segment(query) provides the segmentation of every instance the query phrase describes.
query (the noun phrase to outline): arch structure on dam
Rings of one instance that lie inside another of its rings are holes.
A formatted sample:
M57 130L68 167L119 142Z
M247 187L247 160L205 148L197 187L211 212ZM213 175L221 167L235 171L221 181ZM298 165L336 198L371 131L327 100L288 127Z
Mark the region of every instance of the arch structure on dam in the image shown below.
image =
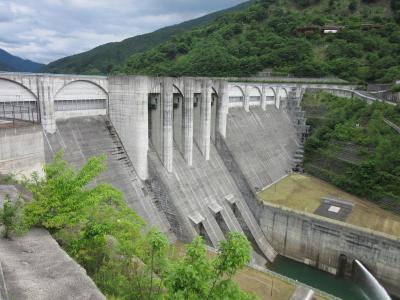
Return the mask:
M11 73L5 72L0 74L0 103L15 106L20 106L33 108L37 111L38 119L47 133L54 133L56 130L56 119L66 117L95 114L105 114L108 103L108 82L107 77L103 76L67 75L40 74L22 73Z
M250 106L261 106L264 111L268 105L275 105L278 109L287 101L289 93L292 89L299 89L299 86L294 84L271 84L243 83L229 83L229 107L244 107L245 110L248 111Z

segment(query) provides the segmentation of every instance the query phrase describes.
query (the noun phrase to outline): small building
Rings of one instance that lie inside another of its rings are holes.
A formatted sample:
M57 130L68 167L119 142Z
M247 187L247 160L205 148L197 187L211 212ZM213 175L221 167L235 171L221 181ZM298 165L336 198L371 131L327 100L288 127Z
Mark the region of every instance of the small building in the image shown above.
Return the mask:
M332 33L335 34L339 32L343 27L339 26L326 26L322 27L322 33L324 34L328 34Z

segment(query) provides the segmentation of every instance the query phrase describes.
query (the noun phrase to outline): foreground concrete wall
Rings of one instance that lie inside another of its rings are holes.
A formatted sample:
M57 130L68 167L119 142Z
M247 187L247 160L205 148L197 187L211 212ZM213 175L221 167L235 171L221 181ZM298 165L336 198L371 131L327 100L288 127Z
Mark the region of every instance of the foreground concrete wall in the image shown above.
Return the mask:
M5 239L0 239L0 261L4 273L5 285L9 300L51 300L55 299L96 300L105 300L106 298L100 291L84 269L65 253L47 231L36 228L31 230L22 237L15 237L11 240Z
M4 174L13 173L19 178L24 176L28 176L33 172L38 172L40 176L43 172L42 168L45 160L44 147L44 140L41 126L34 126L15 128L4 128L0 129L0 173Z
M400 255L400 239L398 238L344 223L305 213L294 211L290 209L270 204L263 204L260 209L260 225L272 246L282 255L332 273L336 274L339 264L339 255L344 254L350 262L356 259L360 260L383 285L392 294L398 297L400 296Z

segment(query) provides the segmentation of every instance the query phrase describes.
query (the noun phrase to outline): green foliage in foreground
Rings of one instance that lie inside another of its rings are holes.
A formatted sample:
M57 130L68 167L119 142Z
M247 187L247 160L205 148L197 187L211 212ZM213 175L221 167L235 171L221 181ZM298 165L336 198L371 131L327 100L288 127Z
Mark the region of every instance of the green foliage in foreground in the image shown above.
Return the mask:
M173 37L168 41L143 53L132 55L119 72L131 74L165 75L180 76L184 75L203 76L249 76L267 68L272 69L277 72L290 73L296 76L315 77L334 75L347 80L363 83L375 81L388 82L400 77L400 27L395 18L396 6L384 1L375 1L361 2L354 0L333 1L329 0L306 1L288 0L275 1L269 0L260 0L244 11L224 15L206 25ZM344 26L338 34L321 34L321 28L328 25ZM319 27L313 32L299 32L298 30L310 26Z
M396 124L400 124L400 107L377 102L369 105L363 100L342 98L323 93L305 94L302 104L303 109L307 112L307 119L312 128L312 133L305 144L305 168L309 173L328 181L345 190L356 195L367 198L389 209L400 204L400 134L384 122L385 118Z
M105 295L113 299L254 299L252 295L242 292L232 280L232 276L250 260L250 245L246 238L238 233L231 233L225 242L221 243L218 255L212 259L207 258L207 252L202 239L198 237L189 245L187 255L182 258L176 258L173 254L173 248L163 234L154 229L147 229L142 219L125 204L121 192L106 183L88 186L105 168L104 157L93 157L78 171L69 166L62 158L62 154L58 153L53 163L46 165L44 178L33 175L28 187L33 195L33 200L24 206L24 221L30 226L41 226L49 230L65 250L79 263L84 267Z

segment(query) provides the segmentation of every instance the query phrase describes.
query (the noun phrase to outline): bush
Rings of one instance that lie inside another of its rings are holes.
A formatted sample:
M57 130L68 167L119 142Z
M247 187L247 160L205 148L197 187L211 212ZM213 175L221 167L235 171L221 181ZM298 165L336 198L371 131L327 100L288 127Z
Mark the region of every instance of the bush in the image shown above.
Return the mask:
M4 228L3 233L3 238L10 238L12 234L20 234L24 232L26 227L25 227L21 217L21 211L23 207L24 203L22 199L17 199L12 201L7 194L2 209L0 209L0 224L2 224Z
M250 249L248 240L239 234L231 234L227 241L221 244L220 253L215 260L209 261L205 255L192 257L190 253L206 253L203 241L198 237L189 247L188 255L177 261L172 255L172 247L165 236L153 228L149 230L141 218L125 204L121 192L105 183L87 187L105 168L105 156L93 157L80 169L76 170L63 160L61 151L56 156L53 162L45 166L45 178L40 178L34 174L27 186L33 194L33 200L24 207L24 219L27 224L44 227L50 231L60 244L77 262L81 264L106 296L111 299L183 299L188 290L193 299L204 299L204 294L211 299L220 299L220 295L235 294L236 299L251 299L249 295L241 291L230 279L237 270L241 268L249 261ZM203 274L204 269L200 269L202 278L193 278L182 286L179 283L188 278L196 272L189 263L193 260L206 267L212 272ZM14 216L16 209L7 207L7 216ZM203 290L196 289L199 285L204 286Z

